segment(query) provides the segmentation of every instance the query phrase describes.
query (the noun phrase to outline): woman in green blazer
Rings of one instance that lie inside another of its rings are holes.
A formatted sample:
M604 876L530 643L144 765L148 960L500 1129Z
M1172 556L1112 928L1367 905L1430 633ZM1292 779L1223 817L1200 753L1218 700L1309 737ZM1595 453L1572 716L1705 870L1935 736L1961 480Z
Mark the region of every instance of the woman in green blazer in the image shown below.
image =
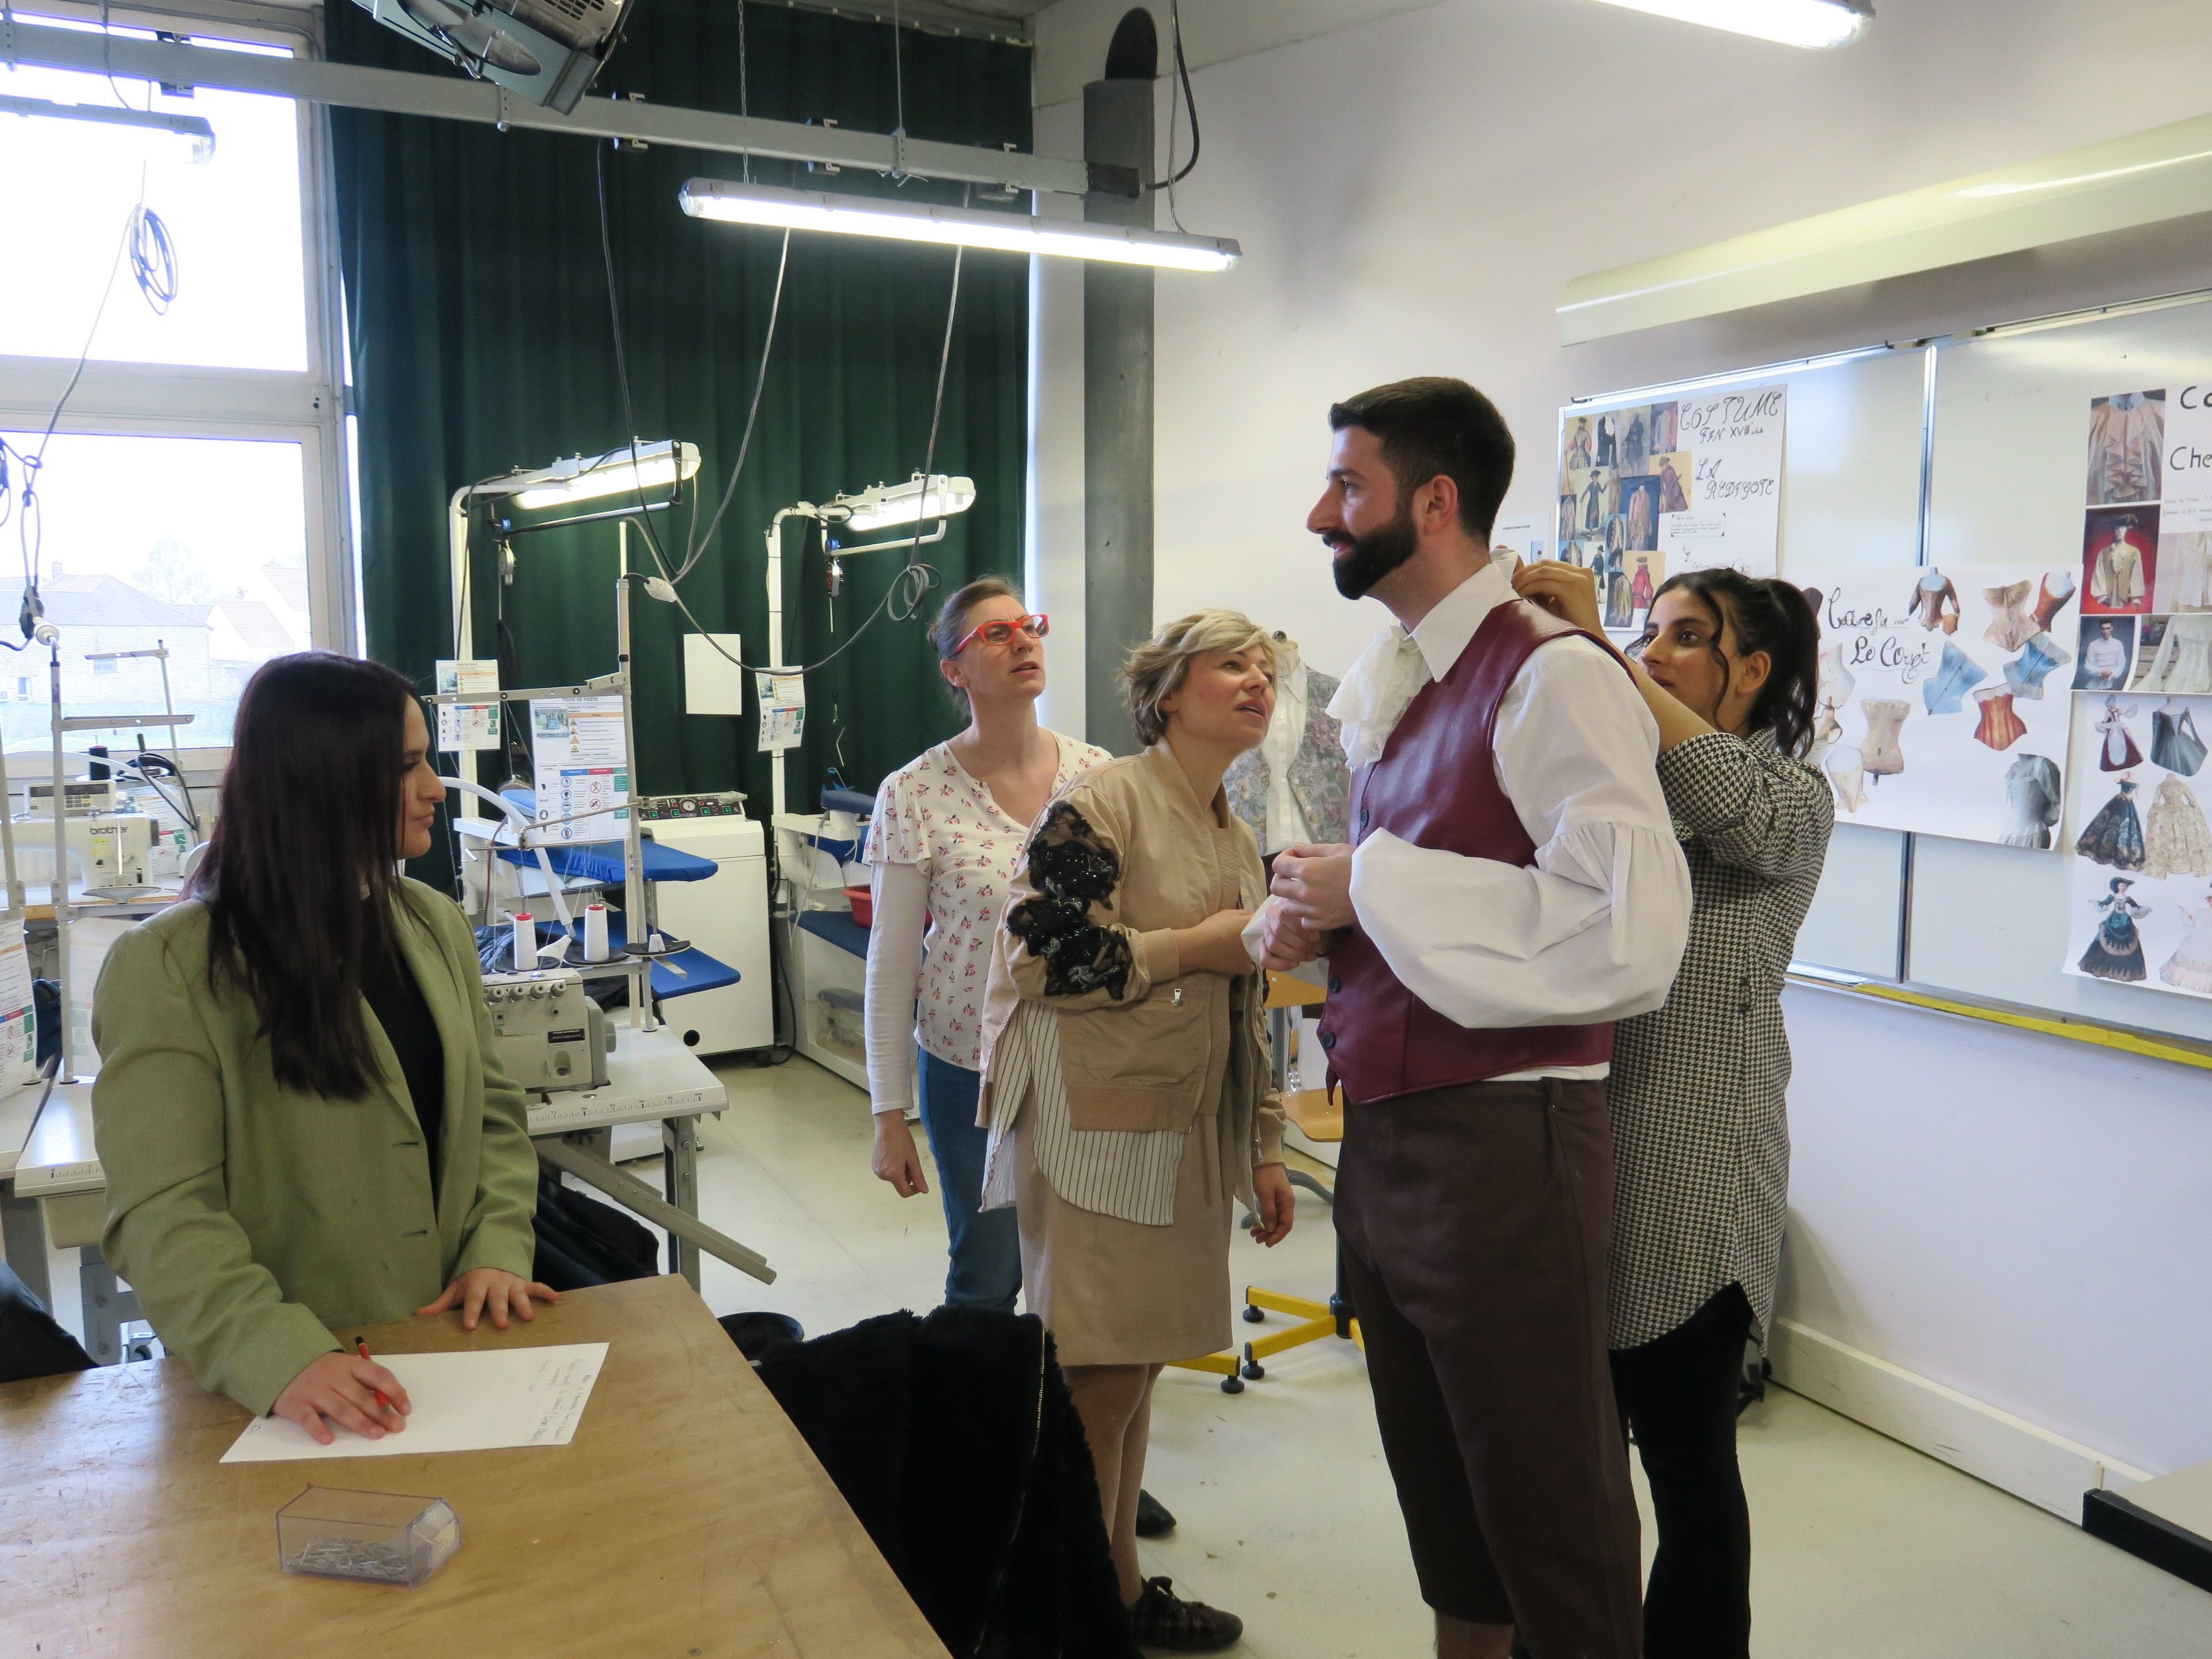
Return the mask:
M135 928L112 949L96 990L92 1033L102 1062L92 1088L97 1146L108 1184L106 1261L133 1288L161 1340L207 1387L295 1421L325 1444L335 1425L373 1438L403 1428L408 1398L389 1370L353 1352L334 1333L366 1323L459 1309L470 1329L486 1311L500 1328L555 1293L531 1279L537 1170L522 1092L499 1069L471 928L449 898L398 874L398 860L428 853L441 789L421 706L401 676L370 662L311 652L268 661L243 692L212 842L184 902Z

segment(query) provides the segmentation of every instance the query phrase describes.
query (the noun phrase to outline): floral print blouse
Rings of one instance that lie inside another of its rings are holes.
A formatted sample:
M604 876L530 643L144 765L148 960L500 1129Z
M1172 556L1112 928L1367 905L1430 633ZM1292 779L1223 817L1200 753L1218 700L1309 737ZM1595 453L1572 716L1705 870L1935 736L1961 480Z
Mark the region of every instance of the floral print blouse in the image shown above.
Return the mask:
M923 1050L939 1060L972 1070L979 1069L983 1001L994 939L1011 879L1030 830L1002 811L988 788L963 769L946 744L939 744L884 780L879 792L864 854L866 863L918 866L929 882L930 915L918 1004L917 1038ZM1085 771L1112 757L1102 748L1054 732L1060 758L1051 790L1054 795Z

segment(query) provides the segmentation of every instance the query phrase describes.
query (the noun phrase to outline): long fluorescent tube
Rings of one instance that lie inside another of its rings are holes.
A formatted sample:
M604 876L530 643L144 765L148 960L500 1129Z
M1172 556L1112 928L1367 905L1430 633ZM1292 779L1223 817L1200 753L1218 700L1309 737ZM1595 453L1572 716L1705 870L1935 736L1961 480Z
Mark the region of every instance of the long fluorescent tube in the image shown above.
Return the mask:
M1238 263L1242 252L1235 240L1102 224L798 191L695 177L682 187L679 200L687 215L730 222L1196 271L1224 271Z
M918 472L907 483L894 485L878 484L863 491L841 495L830 505L848 508L848 529L859 533L967 512L977 496L971 478L933 474L926 483Z
M482 487L482 494L512 494L521 509L535 511L583 501L668 488L695 475L699 465L698 450L692 444L660 441L636 445L635 463L630 446L625 446L589 460L577 457Z
M208 119L198 116L138 110L111 105L64 103L44 99L0 94L0 113L26 118L52 118L153 130L192 139L195 162L211 161L216 147L216 134Z
M1874 18L1871 0L1604 0L1605 3L1808 49L1832 48L1853 42L1864 33Z

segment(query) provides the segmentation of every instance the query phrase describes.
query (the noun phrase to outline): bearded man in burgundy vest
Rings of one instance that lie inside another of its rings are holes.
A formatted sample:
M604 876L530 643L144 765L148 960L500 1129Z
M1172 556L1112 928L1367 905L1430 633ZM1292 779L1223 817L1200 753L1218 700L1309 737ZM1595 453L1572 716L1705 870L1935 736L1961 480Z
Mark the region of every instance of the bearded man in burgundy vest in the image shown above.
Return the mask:
M1605 1087L1613 1022L1662 1003L1686 943L1691 885L1654 769L1659 732L1626 672L1601 644L1516 598L1486 543L1513 470L1514 441L1492 402L1459 380L1426 377L1382 386L1334 406L1328 487L1307 522L1330 548L1340 593L1379 598L1395 618L1358 659L1333 703L1355 773L1349 845L1295 847L1279 857L1258 929L1270 968L1327 957L1329 987L1320 1038L1347 1103L1334 1212L1382 1437L1442 1659L1503 1659L1518 1635L1532 1659L1633 1659L1641 1644L1639 1531L1605 1349L1613 1173Z

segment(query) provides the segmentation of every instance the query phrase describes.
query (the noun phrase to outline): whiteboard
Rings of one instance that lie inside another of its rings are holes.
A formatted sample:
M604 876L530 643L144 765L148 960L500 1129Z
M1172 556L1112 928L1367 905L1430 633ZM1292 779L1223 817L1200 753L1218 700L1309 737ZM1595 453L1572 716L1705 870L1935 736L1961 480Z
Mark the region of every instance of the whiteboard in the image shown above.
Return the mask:
M1698 382L1699 388L1779 381L1788 386L1778 543L1779 569L1911 564L1918 545L1924 402L1925 351L1878 352L1791 369L1763 369L1731 379ZM1837 830L1822 881L1800 938L1799 956L1807 961L1873 975L1896 976L1902 919L1901 835L1844 825ZM1595 406L1630 401L1626 395L1583 400Z
M2212 378L2212 295L2010 328L1781 371L1768 368L1696 386L1785 380L1790 385L1780 533L1780 574L1832 565L2039 563L2078 568L2081 552L2084 461L2091 397ZM2212 1003L2065 974L2071 891L2063 854L1839 824L1796 951L1799 962L2038 1008L2094 1022L2212 1041ZM2103 798L2094 783L2069 793L2059 846L2069 846ZM2070 761L2090 753L2092 699L2075 698ZM1594 407L1673 394L1686 388L1657 387L1577 400ZM1924 547L1921 495L1923 441L1928 462Z
M2089 399L2116 392L2212 380L2212 300L2053 326L1999 333L1940 348L1935 404L1927 562L1941 565L2006 562L2080 568ZM1916 837L1911 915L1910 977L1923 983L2106 1023L2212 1040L2212 1003L2064 973L2072 897L2067 858L2048 852ZM2109 793L2094 783L2092 721L2100 699L2077 696L2062 846L2069 846Z

